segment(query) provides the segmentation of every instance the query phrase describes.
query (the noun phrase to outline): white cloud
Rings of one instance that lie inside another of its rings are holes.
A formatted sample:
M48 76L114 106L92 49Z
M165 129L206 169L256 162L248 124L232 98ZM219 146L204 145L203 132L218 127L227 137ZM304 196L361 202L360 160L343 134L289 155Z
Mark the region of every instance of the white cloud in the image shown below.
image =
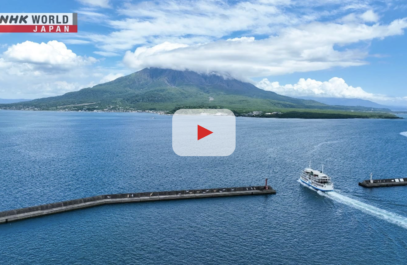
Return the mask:
M349 14L340 19L339 21L345 23L359 23L360 21L360 17L359 17L354 13L350 13L352 14Z
M358 19L370 22L377 21L378 17L373 10L368 10L371 0L356 1L350 0L309 1L295 0L252 0L238 1L216 0L184 0L180 1L171 0L167 1L138 1L134 4L127 2L117 9L118 13L124 16L119 19L111 20L105 19L110 27L116 30L107 35L97 34L91 34L87 36L102 50L112 52L129 49L137 45L155 45L161 43L162 38L173 43L170 39L177 38L185 40L192 38L204 37L212 41L225 37L229 37L235 33L242 34L242 32L252 35L270 35L278 33L282 28L304 25L313 21L330 21L334 16L349 13L349 10L361 12L366 11L358 14Z
M234 41L247 42L251 42L255 41L255 38L253 37L240 37L242 38L237 38L227 39L227 41Z
M363 13L351 13L345 16L339 20L340 22L347 23L374 23L379 21L379 16L372 10L368 10Z
M291 0L260 0L257 2L265 4L282 5L287 5L291 4Z
M90 41L83 40L77 39L68 39L64 40L64 43L69 44L90 44Z
M81 86L77 83L70 83L66 81L56 81L52 82L47 82L41 83L34 85L31 89L31 93L35 91L39 92L45 97L65 94L65 93L78 90Z
M28 41L10 46L0 57L0 97L9 98L36 98L60 95L71 91L75 91L85 87L94 86L104 75L117 70L111 69L105 69L97 66L89 67L89 65L97 62L94 58L79 56L66 47L64 43L56 41L51 41L47 43L38 43Z
M116 79L124 76L124 75L120 73L114 74L111 73L103 77L100 81L100 83L104 83L112 81Z
M85 5L100 7L105 8L106 8L110 7L109 2L109 0L76 0Z
M365 2L366 3L359 2L361 3L350 3L343 7L344 10L365 10L370 8L370 6Z
M13 64L11 68L1 69L0 74L0 98L26 98L30 99L37 98L61 95L68 92L76 91L83 88L90 87L100 83L99 81L110 72L122 71L124 69L107 69L96 67L86 67L88 66L76 67L68 71L62 71L51 74L44 74L41 72L36 71L20 70L24 66L20 64L19 65ZM13 72L9 70L13 68Z
M47 69L50 70L69 69L69 68L93 63L97 60L91 57L82 57L75 54L72 50L68 49L64 43L56 41L50 41L47 43L37 43L29 41L28 41L10 46L3 54L4 59L10 62L25 64L30 64L34 70L34 68L43 70Z
M147 44L159 44L161 40L171 41L170 39L178 38L191 43L191 39L201 39L214 40L238 31L249 31L253 34L268 34L275 33L280 26L300 25L314 20L316 16L308 14L302 15L280 9L280 5L286 5L288 1L245 1L232 4L227 1L206 1L202 0L194 1L188 0L184 1L146 1L135 4L127 4L117 11L127 18L109 21L109 26L117 30L108 35L92 34L88 36L102 50L113 52L120 50L131 49L134 45Z
M2 68L6 68L10 66L11 64L2 58L0 58L0 70Z
M99 51L95 51L94 53L102 56L109 57L113 56L117 56L120 54L113 52Z
M271 82L266 78L257 83L256 86L267 91L272 91L283 95L295 97L312 97L345 98L353 98L369 100L383 104L394 105L407 105L407 97L390 97L385 95L369 93L360 87L354 87L346 83L344 79L336 77L334 77L327 81L318 81L310 78L306 79L302 78L295 84L280 85L279 82Z
M372 10L369 10L365 12L360 16L364 21L369 22L377 22L379 20L379 16Z
M101 23L107 20L108 20L108 16L102 13L97 12L96 13L95 8L84 8L82 9L74 11L79 14L79 17L80 21L84 21L96 23Z
M289 96L301 97L305 96L322 97L350 98L371 99L375 97L374 95L365 91L360 87L354 87L347 84L343 78L334 77L327 81L323 82L311 79L306 79L302 78L295 84L280 85L279 82L271 82L266 78L257 83L257 87L266 90Z
M187 45L165 42L150 48L144 47L137 48L134 53L128 51L125 55L123 61L126 65L132 68L139 69L150 66L151 65L145 65L145 61L150 59L151 57L155 57L156 55L160 55L164 54L169 51L176 50L176 49L188 47ZM166 68L177 68L177 66L173 65L171 61L166 61L166 65L170 64L173 67L163 67ZM176 64L177 62L173 62Z
M281 31L280 35L260 40L248 38L244 41L218 41L205 44L188 45L177 43L164 43L150 47L139 47L133 52L126 52L123 61L126 65L136 70L146 67L152 67L167 68L179 70L190 70L202 73L216 72L220 74L230 75L241 79L274 75L279 75L297 72L304 72L328 69L334 67L360 66L366 63L362 60L369 54L365 50L355 49L335 49L335 46L343 46L393 35L400 35L407 26L407 19L393 21L390 25L343 24L327 23L313 23L297 28L288 28Z

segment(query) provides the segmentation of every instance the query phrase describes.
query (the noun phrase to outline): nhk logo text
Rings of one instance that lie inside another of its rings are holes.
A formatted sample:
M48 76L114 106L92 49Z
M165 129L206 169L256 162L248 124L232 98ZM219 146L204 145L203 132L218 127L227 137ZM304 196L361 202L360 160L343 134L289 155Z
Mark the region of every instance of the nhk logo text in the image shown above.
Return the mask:
M77 13L0 13L0 32L36 33L77 33Z

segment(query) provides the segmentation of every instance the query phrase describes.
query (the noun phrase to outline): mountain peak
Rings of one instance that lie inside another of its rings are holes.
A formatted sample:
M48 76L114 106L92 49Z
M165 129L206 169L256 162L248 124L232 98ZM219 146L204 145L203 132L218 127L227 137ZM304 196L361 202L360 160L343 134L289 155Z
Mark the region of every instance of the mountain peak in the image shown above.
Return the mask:
M215 83L221 83L226 79L221 76L214 74L200 74L196 72L188 70L179 70L156 68L146 68L133 74L138 75L143 75L153 80L166 80L169 85L174 86L185 84L205 85L209 85Z

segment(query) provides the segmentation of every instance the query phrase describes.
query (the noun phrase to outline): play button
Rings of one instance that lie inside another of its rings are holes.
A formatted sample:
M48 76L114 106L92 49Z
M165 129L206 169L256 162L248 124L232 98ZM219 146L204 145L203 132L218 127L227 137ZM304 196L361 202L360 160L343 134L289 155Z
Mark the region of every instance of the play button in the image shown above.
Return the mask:
M229 156L234 152L236 144L236 128L236 122L234 114L230 110L224 109L180 109L174 113L172 120L172 146L175 153L180 156Z
M197 136L198 134L197 140L200 140L205 137L208 136L213 133L213 132L199 125L197 125Z

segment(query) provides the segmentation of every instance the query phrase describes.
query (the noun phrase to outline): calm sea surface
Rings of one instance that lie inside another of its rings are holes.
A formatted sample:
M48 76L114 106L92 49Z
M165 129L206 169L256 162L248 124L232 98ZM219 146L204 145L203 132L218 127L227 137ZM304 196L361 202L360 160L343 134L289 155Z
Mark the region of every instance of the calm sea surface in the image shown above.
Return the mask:
M101 194L235 186L260 185L268 178L270 185L278 191L277 195L267 197L263 196L207 199L104 206L0 225L0 264L278 264L407 264L407 187L364 189L357 182L368 178L371 171L378 178L407 177L407 133L407 120L300 120L237 118L237 145L235 153L228 157L179 157L172 151L171 136L171 117L149 114L115 113L76 113L0 111L0 211ZM332 176L337 191L327 196L307 189L297 182L302 169L308 165L311 159L314 167L324 164L326 173Z

